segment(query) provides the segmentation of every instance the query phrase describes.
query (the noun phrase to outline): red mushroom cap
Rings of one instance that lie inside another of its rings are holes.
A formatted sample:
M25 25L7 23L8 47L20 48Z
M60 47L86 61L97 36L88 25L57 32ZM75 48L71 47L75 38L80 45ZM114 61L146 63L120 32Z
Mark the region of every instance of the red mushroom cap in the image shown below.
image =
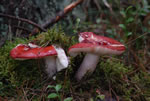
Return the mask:
M83 32L79 34L79 41L82 43L79 43L70 47L69 50L70 55L72 53L78 53L79 51L82 52L86 52L95 53L100 55L111 54L117 55L118 53L118 55L124 52L125 50L125 46L121 43L111 38L106 37L97 35L92 32Z
M80 37L79 41L82 42L90 42L94 43L105 44L118 45L124 45L119 42L111 38L106 37L94 34L93 32L81 32L79 35L79 39Z
M103 44L104 45L97 43L99 44L87 43L79 43L77 44L76 44L70 47L69 50L69 54L72 54L81 52L92 53L102 55L107 55L105 54L114 55L112 54L117 55L118 53L118 55L124 52L125 49L124 45L118 45L120 46L115 45L117 46L113 45Z
M28 45L22 44L17 45L15 48L14 48L11 50L10 55L12 58L17 59L34 59L41 58L47 56L57 55L57 53L54 47L53 46L41 47L34 47L36 48L31 47Z

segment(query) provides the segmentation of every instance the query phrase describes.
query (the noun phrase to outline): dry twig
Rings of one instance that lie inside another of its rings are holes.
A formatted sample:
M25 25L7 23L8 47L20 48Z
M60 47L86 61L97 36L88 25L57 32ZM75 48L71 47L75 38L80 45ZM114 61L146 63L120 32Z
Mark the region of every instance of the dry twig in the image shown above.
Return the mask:
M42 31L46 31L46 29L45 29L39 25L32 21L27 19L21 18L16 17L11 15L5 14L0 13L0 17L6 17L12 19L17 20L28 23L35 26L36 27Z

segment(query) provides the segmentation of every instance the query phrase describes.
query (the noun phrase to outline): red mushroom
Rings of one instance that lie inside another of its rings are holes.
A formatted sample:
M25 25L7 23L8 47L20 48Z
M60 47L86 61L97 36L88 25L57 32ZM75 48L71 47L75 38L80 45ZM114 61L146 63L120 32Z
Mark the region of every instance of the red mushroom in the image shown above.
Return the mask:
M67 68L68 64L68 60L66 55L63 49L59 47L53 46L55 45L45 47L41 47L30 43L28 45L24 44L20 44L16 46L16 47L11 50L10 55L13 59L23 60L30 59L37 59L44 58L46 67L46 72L47 72L49 77L51 77L57 72L55 71L59 71L65 68Z
M79 37L79 41L81 42L70 47L68 52L69 52L70 55L75 56L79 53L82 52L83 52L87 53L75 76L75 77L78 81L82 79L84 75L88 72L93 73L94 69L95 71L96 66L98 63L100 55L119 55L125 51L125 46L119 42L113 39L107 37L95 35L95 34L91 32L86 32L89 33L84 35L80 34L81 35L83 35Z

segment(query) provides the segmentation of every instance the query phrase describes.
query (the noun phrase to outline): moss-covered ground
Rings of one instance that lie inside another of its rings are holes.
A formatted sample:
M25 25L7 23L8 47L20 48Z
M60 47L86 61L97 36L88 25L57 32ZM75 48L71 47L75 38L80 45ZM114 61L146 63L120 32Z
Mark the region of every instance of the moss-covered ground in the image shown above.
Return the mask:
M130 61L128 64L127 58L128 52L128 46L126 51L123 55L117 56L102 56L99 61L99 63L96 69L93 74L82 81L78 82L74 79L74 75L82 60L85 54L81 54L74 58L70 58L70 63L68 68L56 74L56 80L52 79L48 79L48 78L44 71L42 59L34 60L15 60L10 57L10 50L16 46L16 45L21 43L26 44L30 42L33 42L41 46L45 46L53 44L57 44L63 47L67 53L68 48L72 45L78 42L77 39L78 35L71 36L67 36L60 27L54 27L48 30L50 31L41 33L34 37L28 39L18 38L14 38L13 41L7 41L5 45L0 49L0 100L21 101L59 101L61 98L61 101L65 100L66 101L99 101L104 99L110 101L150 101L150 74L144 71L139 67L135 64L129 64L135 62ZM138 56L142 58L142 53ZM54 87L47 87L52 86Z

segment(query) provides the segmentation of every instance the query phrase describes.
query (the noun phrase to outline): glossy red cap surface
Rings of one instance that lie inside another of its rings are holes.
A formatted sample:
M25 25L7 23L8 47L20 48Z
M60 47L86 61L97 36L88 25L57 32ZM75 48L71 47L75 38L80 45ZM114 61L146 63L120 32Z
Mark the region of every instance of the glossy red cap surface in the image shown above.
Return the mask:
M34 47L36 48L31 47L28 45L22 44L17 45L15 48L14 48L11 50L10 55L12 58L17 59L31 59L44 58L42 57L57 55L57 53L54 47L53 46L41 47Z
M97 35L92 32L83 32L79 34L79 39L80 43L74 45L69 48L69 53L75 53L80 51L83 52L89 52L99 54L101 55L106 54L117 54L115 55L123 53L125 50L125 46L121 43L111 38L106 37Z
M83 41L88 41L93 42L91 41L101 42L105 42L111 44L121 44L121 43L111 38L98 35L97 35L92 32L82 32L79 34L80 35L78 36L83 38ZM122 45L123 45L123 44L122 43Z
M111 38L98 35L97 35L92 32L83 32L79 34L79 37L83 37L82 38L81 42L84 43L89 43L97 45L101 45L102 47L109 48L113 50L116 50L121 51L125 50L125 46L121 43Z

